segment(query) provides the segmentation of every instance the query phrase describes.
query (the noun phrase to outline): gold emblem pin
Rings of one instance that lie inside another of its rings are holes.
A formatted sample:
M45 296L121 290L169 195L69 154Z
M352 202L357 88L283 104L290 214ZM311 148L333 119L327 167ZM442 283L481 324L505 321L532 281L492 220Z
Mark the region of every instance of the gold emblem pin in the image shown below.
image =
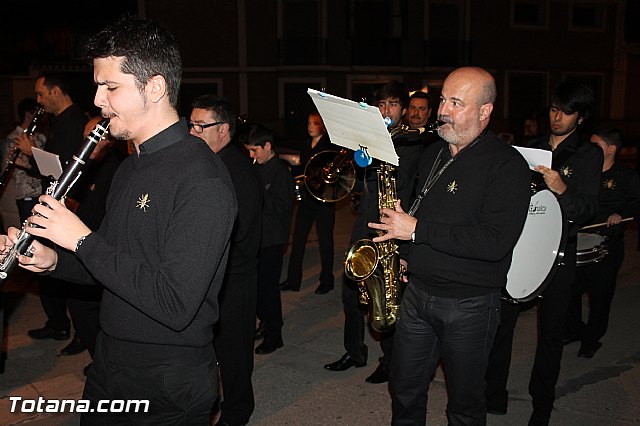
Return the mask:
M148 193L147 193L145 194L144 194L140 197L139 198L135 206L146 212L146 208L150 206L150 202Z
M573 171L569 166L565 166L560 169L560 173L564 176L566 177L570 177L572 175Z
M611 179L609 179L603 182L603 184L604 188L612 190L615 189L616 185L616 184L615 180Z
M447 185L447 191L453 194L458 190L458 185L455 180L454 180Z

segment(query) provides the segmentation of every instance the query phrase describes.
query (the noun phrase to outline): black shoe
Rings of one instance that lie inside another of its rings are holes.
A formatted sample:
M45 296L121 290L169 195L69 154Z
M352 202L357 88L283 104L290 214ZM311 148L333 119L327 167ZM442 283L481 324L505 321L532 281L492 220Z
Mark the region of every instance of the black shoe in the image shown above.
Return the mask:
M70 334L69 331L60 330L55 330L47 326L39 329L29 330L28 333L29 336L34 339L44 339L65 340L70 338Z
M506 408L488 407L487 408L487 412L488 414L497 415L501 415L499 416L505 415L507 414L507 410Z
M597 342L593 344L582 344L577 355L578 357L587 358L592 358L597 351L601 348L602 344L603 343Z
M366 361L362 362L357 362L347 354L344 354L338 361L325 365L324 368L331 371L343 371L348 369L352 367L360 368L366 365Z
M86 345L82 341L79 337L74 337L71 342L60 351L60 355L67 356L75 355L80 353L87 349Z
M263 325L261 323L258 328L255 331L254 339L257 341L263 339L265 335L265 329Z
M88 374L88 372L92 365L92 363L91 363L86 366L85 366L83 370L84 376L87 376Z
M322 284L320 284L313 293L320 295L325 294L333 290L334 288L334 286L333 285L329 286L326 286Z
M296 292L300 291L300 288L294 288L289 285L287 281L285 281L279 285L279 288L281 292L291 291Z
M259 355L264 355L272 353L283 346L283 342L281 338L275 341L271 341L266 338L262 343L255 348L255 353Z
M365 379L365 382L375 384L386 383L389 379L389 367L384 364L380 363L374 372Z

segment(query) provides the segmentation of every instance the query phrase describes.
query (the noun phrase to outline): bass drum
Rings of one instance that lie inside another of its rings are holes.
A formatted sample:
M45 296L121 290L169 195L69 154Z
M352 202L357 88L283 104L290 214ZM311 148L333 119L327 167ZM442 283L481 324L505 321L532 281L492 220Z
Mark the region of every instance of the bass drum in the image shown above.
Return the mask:
M553 277L557 268L562 262L566 240L566 231L563 227L562 211L554 195L548 190L542 190L531 197L528 215L522 232L514 248L511 266L507 276L506 291L508 295L507 299L514 303L530 301L542 293Z

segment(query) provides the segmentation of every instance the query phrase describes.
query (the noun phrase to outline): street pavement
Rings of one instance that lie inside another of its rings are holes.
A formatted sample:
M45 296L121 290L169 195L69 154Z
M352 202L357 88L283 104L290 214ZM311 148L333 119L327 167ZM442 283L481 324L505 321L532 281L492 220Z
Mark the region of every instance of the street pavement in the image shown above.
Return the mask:
M368 384L363 380L375 369L381 350L372 333L365 336L369 351L368 366L340 372L325 371L322 365L336 360L344 353L342 331L343 317L340 293L342 264L354 218L348 203L338 205L335 235L335 261L336 289L324 295L314 295L319 271L319 255L315 230L311 233L305 256L302 291L282 293L285 326L283 331L284 347L269 355L256 355L253 379L256 407L249 425L388 425L391 418L390 399L387 384ZM566 345L557 390L557 399L551 421L551 425L640 425L640 332L640 254L637 250L637 227L633 223L626 231L627 252L613 303L609 332L602 340L603 346L592 359L577 358L578 342ZM25 399L47 398L80 399L84 380L83 368L91 361L87 352L74 356L58 356L58 351L69 342L37 341L27 337L27 330L41 327L45 320L37 295L35 280L27 272L13 275L5 284L8 312L5 342L8 352L4 373L0 375L0 425L77 425L79 420L78 414L30 413L11 413L9 396L20 396ZM488 415L487 425L525 425L532 410L527 388L535 350L536 330L536 307L521 312L515 335L512 365L508 388L510 397L508 413L503 416ZM443 371L439 369L429 389L428 422L434 425L446 425L446 388Z

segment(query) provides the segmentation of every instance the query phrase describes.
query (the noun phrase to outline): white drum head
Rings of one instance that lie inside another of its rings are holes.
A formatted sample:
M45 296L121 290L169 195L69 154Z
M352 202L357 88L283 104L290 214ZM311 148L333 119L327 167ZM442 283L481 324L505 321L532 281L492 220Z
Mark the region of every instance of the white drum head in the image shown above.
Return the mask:
M544 288L548 284L547 278L551 276L564 254L561 250L563 239L563 230L562 213L555 196L548 190L543 190L533 195L530 202L529 210L523 230L514 248L511 266L507 276L506 290L513 299L524 302L535 298Z

